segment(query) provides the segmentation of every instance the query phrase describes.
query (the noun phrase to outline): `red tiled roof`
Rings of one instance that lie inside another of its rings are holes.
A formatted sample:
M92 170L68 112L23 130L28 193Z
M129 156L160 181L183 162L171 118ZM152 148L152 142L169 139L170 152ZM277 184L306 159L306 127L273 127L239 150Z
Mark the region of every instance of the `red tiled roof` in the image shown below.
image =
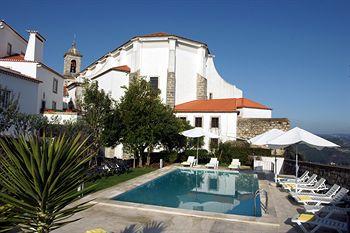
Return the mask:
M39 83L43 82L39 80L34 78L27 75L25 75L17 71L15 71L11 69L1 66L0 67L0 72L7 74L11 76L26 80L37 83Z
M130 73L131 70L130 67L126 66L128 65L122 65L124 66L120 66L112 68L114 70L125 72Z
M172 35L165 32L155 32L157 33L153 33L139 36L137 37L161 37L166 36L170 36Z
M241 108L249 108L264 109L269 110L271 109L266 106L261 104L253 101L246 98L229 98L225 99L220 99L200 100L196 100L177 105L175 107L175 112L234 112Z
M24 61L24 55L20 54L15 54L1 58L1 60L16 61Z

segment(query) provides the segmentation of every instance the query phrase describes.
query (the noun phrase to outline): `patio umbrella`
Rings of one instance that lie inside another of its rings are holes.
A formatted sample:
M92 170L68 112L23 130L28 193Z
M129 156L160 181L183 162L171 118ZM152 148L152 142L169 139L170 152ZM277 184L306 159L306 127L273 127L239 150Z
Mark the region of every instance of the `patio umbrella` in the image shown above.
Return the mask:
M297 186L298 168L299 170L298 163L298 144L305 144L320 150L325 147L339 147L338 145L320 137L313 134L307 131L297 127L296 127L292 129L279 136L272 140L268 141L267 145L271 148L283 148L287 147L291 145L295 145L296 149L296 185L295 192L297 192Z
M268 146L267 143L272 140L285 133L284 131L277 129L271 129L271 130L256 136L248 140L250 144L260 146ZM275 178L276 179L277 168L277 164L276 157L275 155L275 164L274 168Z
M195 128L181 132L179 133L182 135L186 137L193 138L197 138L197 164L198 162L198 156L199 138L205 136L206 136L210 138L219 138L219 136L215 134L208 131L205 131L203 128L199 127L195 127Z

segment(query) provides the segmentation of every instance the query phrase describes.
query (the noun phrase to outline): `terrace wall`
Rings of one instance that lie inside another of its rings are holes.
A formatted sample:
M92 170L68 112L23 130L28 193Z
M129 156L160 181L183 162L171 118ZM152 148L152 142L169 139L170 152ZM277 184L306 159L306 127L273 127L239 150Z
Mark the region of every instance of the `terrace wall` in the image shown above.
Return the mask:
M319 164L308 162L303 161L299 161L299 175L301 175L306 170L310 171L311 174L315 173L316 174L320 177L325 178L328 184L330 185L337 184L348 189L350 189L350 168L343 167L339 167L328 165ZM282 171L283 169L283 174L295 174L295 160L285 159L283 164Z

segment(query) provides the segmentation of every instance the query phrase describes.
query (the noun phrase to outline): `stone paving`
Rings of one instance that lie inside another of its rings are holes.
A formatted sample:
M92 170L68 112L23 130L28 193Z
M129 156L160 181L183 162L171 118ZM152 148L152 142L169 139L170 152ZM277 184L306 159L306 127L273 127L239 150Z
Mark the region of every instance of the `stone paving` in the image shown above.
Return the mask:
M174 167L167 167L158 170L125 182L110 188L85 197L84 200L90 199L94 199L95 206L74 216L74 218L83 218L78 221L69 224L53 232L56 233L66 233L71 232L84 233L88 230L99 228L104 228L107 232L120 233L131 233L142 232L146 233L177 232L206 232L210 233L223 232L238 232L255 233L286 232L290 233L297 232L290 222L290 218L296 214L299 206L289 201L287 193L281 191L270 183L264 175L259 175L259 185L268 191L269 199L269 214L259 218L243 216L201 212L200 213L188 210L183 210L164 207L150 206L139 204L118 202L109 200L109 198L162 175L176 168Z

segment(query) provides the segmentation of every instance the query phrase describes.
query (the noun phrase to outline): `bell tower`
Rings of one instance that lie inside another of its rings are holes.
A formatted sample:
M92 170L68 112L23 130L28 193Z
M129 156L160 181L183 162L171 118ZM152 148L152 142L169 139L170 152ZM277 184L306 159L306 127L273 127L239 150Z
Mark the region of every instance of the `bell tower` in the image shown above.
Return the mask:
M68 79L75 79L75 78L79 73L81 69L81 64L82 56L78 50L76 46L76 41L74 37L71 48L64 54L64 66L63 75Z

